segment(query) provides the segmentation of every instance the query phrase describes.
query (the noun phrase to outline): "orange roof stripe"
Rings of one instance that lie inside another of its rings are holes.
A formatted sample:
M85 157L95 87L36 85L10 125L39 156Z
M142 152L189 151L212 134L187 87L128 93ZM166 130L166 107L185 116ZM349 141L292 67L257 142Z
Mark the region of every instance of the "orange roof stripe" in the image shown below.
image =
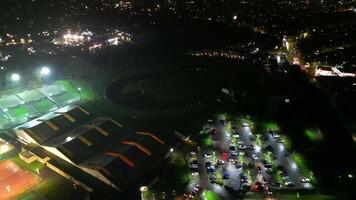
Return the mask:
M77 138L82 142L88 146L91 146L93 143L89 140L83 136L78 136Z
M87 115L91 115L90 114L88 111L81 107L77 107L77 108Z
M100 133L105 136L108 136L110 134L108 132L103 129L99 127L98 127L93 128L95 129Z
M121 128L124 126L122 125L118 122L114 120L111 119L111 121Z
M111 176L111 173L104 167L97 165L93 165L95 166L90 167L96 170L102 170L106 175Z
M106 155L119 158L124 162L131 167L135 167L135 163L130 160L125 156L119 153L115 152L105 152L105 156Z
M29 129L25 129L25 133L26 132L30 134L32 135L30 136L37 138L35 139L40 140L40 138L33 130Z
M76 121L75 118L73 118L70 114L66 113L62 113L63 116L67 119L72 122L75 122Z
M131 145L135 146L147 155L150 156L152 154L151 151L150 152L147 148L136 142L130 141L123 141L120 143L124 144Z
M148 132L143 132L137 131L139 132L135 132L140 135L144 135L149 136L158 142L162 144L165 144L164 141L163 141L153 134Z
M58 126L56 126L53 122L49 121L45 121L45 122L49 127L55 131L59 130Z

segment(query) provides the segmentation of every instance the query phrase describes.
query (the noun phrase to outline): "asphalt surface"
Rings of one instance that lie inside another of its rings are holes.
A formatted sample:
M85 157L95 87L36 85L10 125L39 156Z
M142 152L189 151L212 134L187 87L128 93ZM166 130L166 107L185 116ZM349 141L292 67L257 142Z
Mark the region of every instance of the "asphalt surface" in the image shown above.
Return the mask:
M226 127L219 122L211 126L216 128L216 135L212 136L214 145L212 149L200 149L195 156L190 155L190 159L197 159L199 164L198 168L199 176L193 176L193 179L187 191L194 191L194 187L198 184L204 189L213 191L225 199L234 199L230 193L223 186L228 186L236 190L240 189L242 186L240 179L240 174L249 170L252 179L250 184L252 191L254 188L254 184L259 181L266 188L274 194L280 188L272 186L273 181L273 174L268 174L262 162L263 158L263 154L262 150L266 145L271 145L273 149L273 155L275 159L276 166L280 165L283 166L289 177L289 181L293 183L293 187L285 186L282 182L282 188L291 190L298 189L313 189L312 185L309 183L302 183L301 180L302 176L294 161L288 155L289 153L283 143L277 143L275 138L273 138L271 134L267 134L267 139L262 141L264 147L257 147L256 141L251 141L249 136L254 136L249 127L237 126L237 124L232 124L233 127L237 127L239 137L238 141L243 142L247 149L245 150L237 149L238 153L244 152L244 163L240 169L237 169L233 163L225 156L222 156L223 152L227 152L230 155L229 147L233 145L232 140L233 134L226 131ZM229 179L223 179L223 185L211 182L209 178L220 173L222 168L226 169L229 175ZM215 164L216 160L214 157L222 160L226 159L224 164L218 166L215 173L207 173L205 163L209 161ZM204 153L212 153L213 157L205 157ZM246 163L252 163L254 167L248 167ZM250 145L254 145L254 149L248 148ZM252 158L252 154L256 155L257 159ZM263 184L263 176L267 182ZM262 168L260 173L258 167ZM262 191L266 194L267 190Z

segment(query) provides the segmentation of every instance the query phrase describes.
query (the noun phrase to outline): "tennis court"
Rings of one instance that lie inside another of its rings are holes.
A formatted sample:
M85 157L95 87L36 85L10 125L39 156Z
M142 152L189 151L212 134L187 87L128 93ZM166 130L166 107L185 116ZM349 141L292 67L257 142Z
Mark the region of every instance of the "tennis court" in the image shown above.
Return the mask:
M67 92L61 84L57 83L56 84L41 86L43 87L37 88L29 89L18 92L12 92L12 94L5 94L0 97L0 129L7 128L8 126L25 122L31 118L43 115L55 110L60 107L65 106L78 102L80 98L74 94Z
M6 127L6 126L10 121L9 117L7 116L5 112L3 112L0 108L0 128L2 128Z
M49 99L45 97L45 98L40 99L36 101L29 102L28 104L33 108L39 113L46 113L53 110L57 108L57 106L54 102Z
M25 191L33 186L38 182L37 178L32 175L31 174L26 172L20 168L10 160L0 161L0 200L4 200L12 198Z

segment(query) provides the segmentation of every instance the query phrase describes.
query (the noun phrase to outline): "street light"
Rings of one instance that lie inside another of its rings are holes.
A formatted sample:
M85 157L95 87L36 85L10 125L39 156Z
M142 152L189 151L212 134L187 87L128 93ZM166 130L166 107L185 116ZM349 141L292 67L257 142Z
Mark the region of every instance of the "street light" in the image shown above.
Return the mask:
M41 68L40 71L40 76L46 76L50 74L51 72L50 68L49 68L46 66L45 66Z
M15 73L11 74L11 80L15 82L18 82L21 78L19 74L18 73Z

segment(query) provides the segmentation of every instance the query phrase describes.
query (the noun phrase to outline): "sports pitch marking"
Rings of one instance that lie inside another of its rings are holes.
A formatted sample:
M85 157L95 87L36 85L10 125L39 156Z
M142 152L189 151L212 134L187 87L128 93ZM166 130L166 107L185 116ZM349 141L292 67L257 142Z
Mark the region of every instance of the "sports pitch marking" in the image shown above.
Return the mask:
M36 177L25 171L20 168L10 160L6 160L1 162L0 163L0 200L4 200L12 198L34 186L38 181Z

